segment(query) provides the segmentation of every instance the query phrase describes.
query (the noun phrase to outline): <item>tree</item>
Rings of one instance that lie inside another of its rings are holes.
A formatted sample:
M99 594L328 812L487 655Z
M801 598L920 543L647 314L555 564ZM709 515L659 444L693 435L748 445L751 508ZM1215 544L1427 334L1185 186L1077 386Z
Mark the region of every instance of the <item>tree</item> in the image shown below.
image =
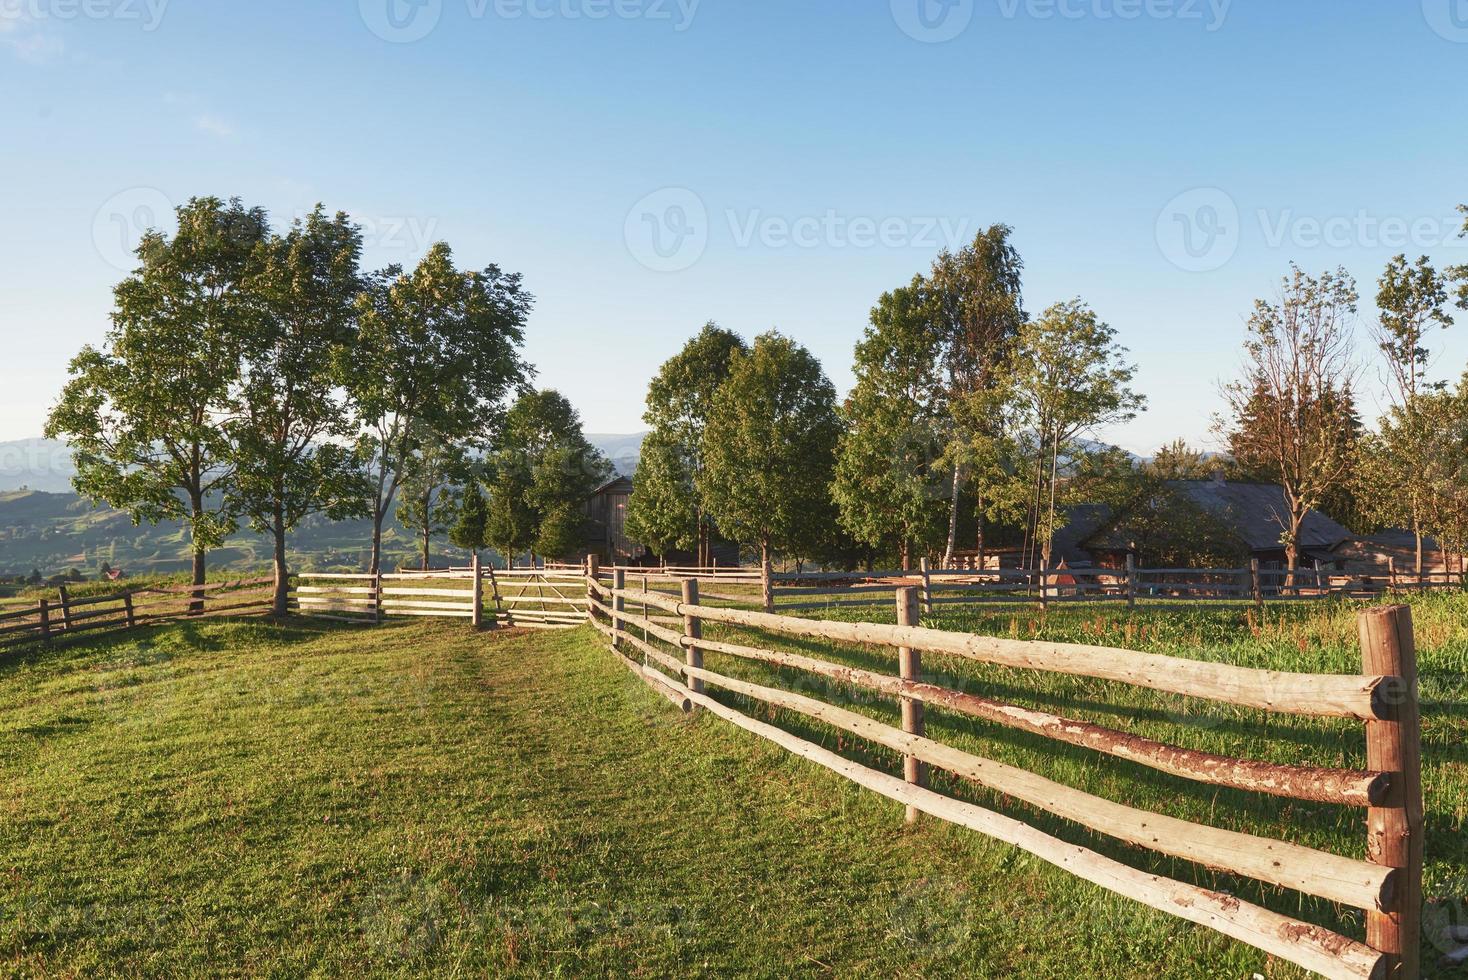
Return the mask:
M930 316L921 276L911 284L883 295L871 312L869 327L855 349L855 385L842 410L844 429L839 441L832 491L842 525L858 542L872 548L891 548L899 554L903 569L908 568L914 545L924 550L940 541L943 515L940 459L943 453L942 376L935 324Z
M434 433L428 433L423 442L407 455L404 461L397 518L406 527L414 530L420 544L420 569L427 571L431 566L431 544L433 536L445 534L456 520L459 503L455 487L463 481L468 462L462 448L439 437Z
M1202 480L1211 478L1215 468L1204 452L1192 449L1183 439L1178 439L1159 448L1154 456L1144 467L1144 472L1163 480Z
M524 323L534 300L522 287L521 277L491 265L476 273L456 270L450 248L438 242L410 274L394 266L375 276L358 302L359 329L346 386L363 427L363 455L370 455L373 485L369 502L373 523L370 571L380 569L382 525L408 467L408 456L430 436L452 441L467 440L493 432L507 396L524 384L529 372L519 355Z
M86 347L70 362L70 378L47 420L45 436L69 442L77 472L72 482L78 493L129 513L135 523L180 520L187 525L193 546L192 584L205 584L207 550L220 544L235 527L223 490L234 481L234 464L226 433L234 387L240 378L241 340L252 332L258 306L243 287L253 276L269 229L264 211L208 197L192 199L177 210L178 229L171 240L156 229L145 234L136 251L141 265L115 288L111 327L101 348ZM202 610L202 593L195 593L192 610Z
M701 495L721 531L758 550L762 567L768 573L775 552L804 557L815 553L828 538L834 515L830 491L841 424L836 408L835 390L817 361L805 348L774 331L759 336L748 353L735 357L730 375L715 395L703 436L704 469L698 480Z
M996 223L976 236L974 242L955 253L942 252L935 261L927 286L939 330L950 420L948 463L952 476L950 491L948 535L943 564L950 564L956 547L959 502L966 465L992 456L999 431L1002 407L991 395L1012 354L1022 325L1028 318L1022 306L1022 260L1010 241L1011 227ZM986 489L981 482L977 492L981 552Z
M1060 461L1063 455L1072 468L1091 451L1077 437L1098 427L1128 421L1144 408L1146 399L1130 388L1136 369L1125 361L1126 350L1115 342L1116 332L1078 298L1052 305L1040 317L1021 326L1017 354L1010 367L1011 409L1017 444L1033 475L1032 540L1038 544L1044 565L1048 568L1054 534L1065 518L1057 508L1061 478Z
M1292 265L1277 302L1258 300L1248 323L1243 378L1223 386L1229 414L1220 424L1236 461L1282 486L1288 510L1281 536L1290 573L1298 567L1300 528L1307 513L1349 476L1356 424L1353 405L1350 319L1356 311L1357 294L1353 280L1342 269L1313 278Z
M1409 267L1403 254L1390 260L1379 282L1377 302L1381 318L1374 334L1388 370L1388 390L1393 404L1392 419L1382 419L1382 447L1387 454L1368 470L1379 484L1368 491L1376 497L1374 511L1385 519L1410 528L1415 538L1415 568L1419 578L1423 570L1423 518L1431 488L1418 474L1428 464L1434 435L1419 410L1422 395L1445 387L1425 380L1431 357L1424 338L1434 324L1444 329L1454 322L1445 308L1448 300L1448 279L1438 274L1425 255Z
M626 517L626 533L662 557L679 548L694 548L702 543L701 529L706 523L706 516L702 511L685 447L670 433L662 429L653 429L644 438L634 479L634 490L628 502Z
M649 385L644 418L651 430L640 461L627 511L628 533L665 552L677 548L695 549L697 566L710 564L713 527L697 486L704 467L703 436L715 395L729 375L733 358L747 350L743 340L736 334L710 322L675 355L664 363Z
M255 313L241 339L241 371L232 398L226 451L235 475L224 489L229 510L248 519L252 529L271 536L275 582L273 610L278 617L287 613L289 582L285 536L310 515L321 512L333 520L364 516L366 485L356 458L344 442L353 432L340 390L342 364L352 344L355 327L355 301L362 284L358 264L361 248L361 232L343 212L329 219L320 205L282 236L273 235L261 245L258 269L242 286Z
M517 400L506 415L490 464L496 475L490 502L490 525L496 547L507 546L506 559L525 549L534 555L562 557L575 553L584 542L585 500L611 474L611 466L604 456L585 439L579 415L564 396L552 390L526 392Z
M456 546L467 550L477 556L478 552L489 545L488 532L488 511L478 478L471 476L462 491L456 522L449 532L450 541Z

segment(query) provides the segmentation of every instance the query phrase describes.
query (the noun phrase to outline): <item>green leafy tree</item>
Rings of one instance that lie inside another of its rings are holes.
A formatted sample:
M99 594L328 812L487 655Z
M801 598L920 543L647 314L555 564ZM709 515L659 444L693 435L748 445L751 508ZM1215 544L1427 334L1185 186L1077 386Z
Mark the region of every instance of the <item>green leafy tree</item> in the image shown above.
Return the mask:
M628 536L646 545L657 555L665 556L671 551L696 547L700 540L700 527L706 523L684 445L665 429L653 429L644 438L634 479L634 490L628 502L625 527Z
M527 549L532 556L567 557L579 551L585 538L585 506L588 496L612 474L611 464L586 440L578 413L559 392L544 390L524 393L507 412L490 464L496 475L490 502L490 524L496 548L507 547L506 558Z
M1079 299L1053 304L1037 319L1023 324L1009 378L1016 442L1028 465L1019 471L1032 474L1031 539L1037 544L1043 562L1048 568L1054 534L1066 519L1061 509L1062 457L1071 468L1094 451L1079 438L1099 427L1130 421L1145 407L1145 398L1130 388L1136 369L1125 361L1126 350L1115 342L1116 332Z
M884 294L871 313L870 323L854 354L856 383L843 408L844 429L839 442L832 490L842 525L861 545L897 551L904 569L909 567L913 547L924 551L940 542L944 516L942 475L937 462L943 454L943 383L937 334L920 277L909 286Z
M814 356L793 341L773 331L758 337L749 352L736 358L729 376L715 395L703 437L704 469L699 478L700 492L720 531L759 551L762 568L769 570L775 552L794 557L816 555L828 541L835 514L830 492L841 425L833 387Z
M409 465L409 456L431 436L451 441L467 440L493 432L508 396L523 385L529 372L518 353L533 297L522 289L521 277L491 265L478 272L456 270L449 246L438 242L410 274L394 266L375 276L359 301L358 342L350 358L346 386L364 430L362 449L370 456L373 486L369 503L373 525L370 569L380 568L382 526Z
M1243 377L1223 387L1229 414L1218 423L1239 466L1282 486L1288 511L1284 516L1281 538L1290 572L1298 567L1300 528L1308 512L1349 479L1358 424L1354 409L1351 327L1358 297L1353 280L1342 269L1313 278L1292 265L1277 302L1258 300L1248 323Z
M424 441L406 456L396 515L400 523L415 532L420 548L420 569L427 571L431 566L431 546L433 537L446 534L457 518L459 500L456 487L463 482L469 464L466 454L461 447L429 433Z
M1022 324L1028 319L1022 304L1022 260L1010 240L1012 228L996 223L977 235L974 241L954 254L944 250L936 260L926 285L939 332L946 382L949 424L947 463L951 471L948 532L943 564L951 564L956 545L960 499L967 476L980 476L976 496L981 538L988 482L995 477L994 464L1002 429L1003 404L992 395L1012 357Z
M345 442L353 432L341 392L340 367L354 340L356 298L362 284L358 265L361 247L360 229L341 213L329 218L320 206L288 231L261 244L258 268L243 287L255 312L241 338L241 372L233 394L226 451L235 474L224 490L229 510L247 518L253 530L271 536L275 584L273 610L277 616L287 613L289 574L286 538L309 515L322 513L332 520L364 516L367 487L356 458Z
M251 334L259 307L243 286L254 276L269 226L263 211L209 197L193 199L177 210L178 228L171 239L155 229L144 236L137 250L140 266L115 288L112 325L101 348L85 347L70 363L70 378L48 418L44 435L69 442L77 472L72 482L79 494L128 512L135 523L180 520L187 525L193 545L192 584L205 583L207 550L220 544L235 527L224 492L236 475L226 432L235 386L239 382L242 339ZM203 608L200 594L192 608Z
M639 464L627 513L627 533L664 553L675 548L695 549L699 567L711 563L711 544L715 528L698 487L705 465L703 436L717 391L728 377L733 359L747 350L741 337L710 322L676 355L664 363L649 385L644 420L650 427L650 447L645 444L642 457L649 465Z
M471 475L460 494L460 503L456 522L449 532L450 542L476 555L489 544L488 533L488 508L478 478Z
M1203 451L1193 449L1182 439L1178 439L1159 448L1154 456L1143 468L1146 473L1162 480L1204 480L1212 477L1216 468Z

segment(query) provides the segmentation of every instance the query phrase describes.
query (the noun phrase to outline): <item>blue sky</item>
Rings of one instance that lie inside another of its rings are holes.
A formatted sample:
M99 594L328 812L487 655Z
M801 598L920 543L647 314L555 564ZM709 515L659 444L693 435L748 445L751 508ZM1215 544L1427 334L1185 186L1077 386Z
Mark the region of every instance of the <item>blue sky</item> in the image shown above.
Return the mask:
M936 251L994 221L1010 223L1026 263L1026 305L1032 312L1076 295L1092 304L1132 351L1151 410L1105 436L1139 453L1177 436L1208 445L1219 380L1234 372L1252 298L1270 295L1292 259L1313 272L1342 265L1361 281L1364 381L1375 388L1366 341L1377 275L1393 253L1429 254L1441 264L1468 262L1454 206L1468 201L1468 137L1460 107L1468 76L1468 1L1448 0L1277 2L1234 0L384 0L205 2L201 0L0 0L0 327L8 357L0 390L0 440L37 435L73 352L103 334L114 285L138 229L193 194L238 195L284 220L320 201L367 224L370 263L413 262L435 238L450 241L462 263L520 270L538 299L526 349L544 384L566 391L593 432L636 431L649 374L707 319L752 336L775 326L812 348L844 391L853 347L875 297L927 267ZM1438 376L1456 378L1468 364L1468 313L1461 325L1434 338Z

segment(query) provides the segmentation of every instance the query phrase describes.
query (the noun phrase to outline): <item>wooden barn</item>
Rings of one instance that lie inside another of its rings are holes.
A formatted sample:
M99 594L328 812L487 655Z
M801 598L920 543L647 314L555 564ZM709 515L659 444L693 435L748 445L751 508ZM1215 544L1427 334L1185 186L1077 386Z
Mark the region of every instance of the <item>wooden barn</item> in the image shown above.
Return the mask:
M585 554L598 554L603 561L614 564L637 564L647 555L647 548L627 538L625 526L628 502L633 488L632 480L624 476L616 476L595 489L586 501L587 531L584 547Z

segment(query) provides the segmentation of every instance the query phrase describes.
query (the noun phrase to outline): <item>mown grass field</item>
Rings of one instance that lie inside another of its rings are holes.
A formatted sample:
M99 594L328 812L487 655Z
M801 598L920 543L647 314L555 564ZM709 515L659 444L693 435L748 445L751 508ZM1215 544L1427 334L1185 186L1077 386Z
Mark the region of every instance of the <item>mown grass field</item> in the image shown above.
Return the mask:
M312 622L221 621L168 627L0 663L0 973L24 976L136 975L751 976L1301 976L1249 948L1107 894L1008 847L933 821L905 829L900 808L713 718L685 719L612 660L595 632L471 634L462 624L423 622L338 630ZM1251 627L1243 610L1065 610L951 609L933 624L1010 635L1078 639L1293 669L1358 670L1349 606L1314 604L1283 607ZM1360 764L1360 726L1274 718L1072 678L1048 678L928 657L924 667L935 679L1198 746L1290 761ZM934 737L1128 803L1358 855L1365 845L1360 813L1200 787L1130 765L931 710ZM1468 602L1456 595L1416 603L1425 684L1428 845L1429 925L1458 921L1467 891L1465 714L1457 686L1468 660ZM1140 866L1217 887L1359 934L1359 915L1101 840L984 793L939 779L938 785ZM711 669L790 684L895 720L895 706L710 654ZM900 772L897 757L778 714L777 722L867 762ZM788 640L781 644L849 662L890 667L891 653Z

